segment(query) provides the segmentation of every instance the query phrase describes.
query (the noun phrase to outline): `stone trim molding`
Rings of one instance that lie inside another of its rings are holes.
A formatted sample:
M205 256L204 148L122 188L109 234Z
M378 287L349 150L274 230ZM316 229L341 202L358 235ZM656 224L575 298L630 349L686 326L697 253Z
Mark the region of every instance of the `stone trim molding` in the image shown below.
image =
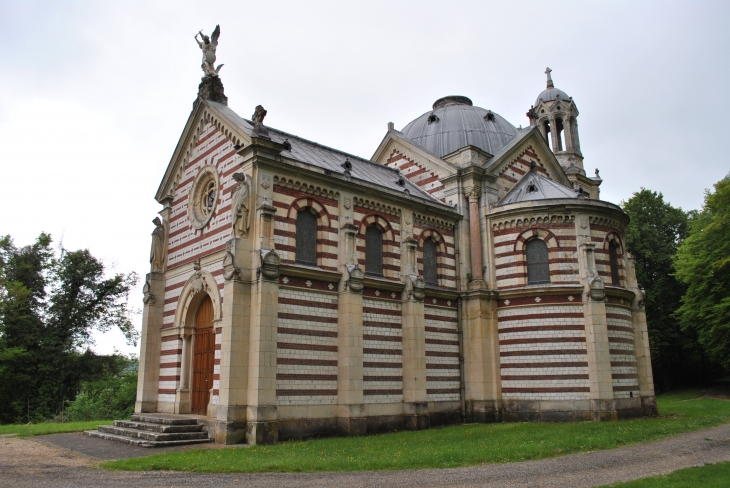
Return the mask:
M433 227L438 228L449 231L453 230L455 223L451 222L428 215L418 213L414 212L413 214L414 226L419 224L424 227Z
M354 197L353 200L354 205L379 212L396 216L399 216L401 213L401 209L390 205L383 204L379 202L372 200L356 197Z
M274 185L283 186L281 187L290 188L302 192L334 200L338 200L340 195L339 191L330 190L330 189L305 183L285 176L279 176L275 175L273 178Z
M518 227L551 224L574 224L575 219L574 215L557 214L549 215L550 214L537 217L530 217L514 218L498 222L494 222L492 225L493 230L500 230Z
M197 307L206 295L210 296L214 309L214 315L215 319L222 319L221 298L218 285L214 277L210 272L201 270L196 262L196 270L185 283L179 297L177 307L175 311L175 327L179 329L181 337L184 333L184 329L194 327L194 318Z
M535 238L543 240L551 250L559 250L560 247L559 242L555 236L550 230L537 228L532 228L524 231L516 239L513 250L517 252L522 252L527 241L535 239Z

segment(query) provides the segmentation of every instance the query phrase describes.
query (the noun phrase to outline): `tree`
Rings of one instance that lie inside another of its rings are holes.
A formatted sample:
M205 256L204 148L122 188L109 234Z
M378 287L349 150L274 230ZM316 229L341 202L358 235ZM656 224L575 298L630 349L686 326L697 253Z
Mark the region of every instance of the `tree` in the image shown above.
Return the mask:
M689 236L682 243L678 251L675 264L677 277L687 288L680 307L676 314L685 329L696 331L700 342L713 358L726 368L730 370L730 175L714 185L715 192L706 192L703 208L692 220Z
M128 294L137 281L136 274L118 274L106 279L104 264L85 250L69 252L61 248L57 254L51 248L51 237L42 233L33 245L17 248L9 236L0 238L0 399L0 423L45 419L60 412L68 401L74 398L81 382L94 380L102 369L99 364L99 357L90 351L82 353L81 349L92 344L91 330L105 331L117 326L125 335L129 343L136 343L136 332L132 326L127 302Z
M665 202L662 194L642 188L627 201L622 203L622 207L631 219L626 231L627 249L635 256L637 280L646 290L646 312L655 382L664 390L683 385L694 383L705 374L704 353L693 331L683 330L674 314L679 307L686 287L673 276L673 263L678 248L687 235L689 230L688 215L680 208L676 208Z

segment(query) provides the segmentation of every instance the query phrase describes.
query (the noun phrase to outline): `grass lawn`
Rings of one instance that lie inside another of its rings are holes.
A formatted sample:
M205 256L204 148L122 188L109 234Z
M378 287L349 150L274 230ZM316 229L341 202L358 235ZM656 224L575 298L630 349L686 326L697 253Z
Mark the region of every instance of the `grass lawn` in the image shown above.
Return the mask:
M111 425L114 420L102 420L98 421L77 422L59 423L45 423L22 425L17 424L5 425L0 425L0 435L7 434L16 434L20 437L81 431L88 430L94 430L100 425Z
M640 479L629 482L612 484L607 486L619 488L681 488L692 486L707 488L726 488L730 482L730 462L723 462L715 464L709 464L699 467L694 467L682 469L669 474Z
M172 470L206 472L288 472L357 471L455 467L491 463L522 461L611 448L648 441L730 422L730 401L700 397L699 390L660 395L657 400L661 417L610 422L469 424L414 432L410 431L362 437L332 438L284 442L274 445L240 448L198 449L176 453L166 453L102 463L104 468L134 470Z

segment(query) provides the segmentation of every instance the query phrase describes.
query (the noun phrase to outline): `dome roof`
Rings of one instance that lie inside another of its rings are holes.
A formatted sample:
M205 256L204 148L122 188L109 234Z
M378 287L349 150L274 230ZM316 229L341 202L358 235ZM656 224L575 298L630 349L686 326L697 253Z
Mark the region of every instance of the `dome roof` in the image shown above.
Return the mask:
M570 101L570 97L563 91L556 88L552 87L548 88L542 92L540 94L537 98L534 105L537 106L540 102L540 101L544 102L553 101L559 99L568 102Z
M405 126L402 132L405 137L438 157L442 157L469 145L473 145L493 155L510 142L517 135L517 129L505 119L499 115L483 108L473 106L472 102L469 98L461 96L449 96L437 100L433 105L433 110L425 113Z

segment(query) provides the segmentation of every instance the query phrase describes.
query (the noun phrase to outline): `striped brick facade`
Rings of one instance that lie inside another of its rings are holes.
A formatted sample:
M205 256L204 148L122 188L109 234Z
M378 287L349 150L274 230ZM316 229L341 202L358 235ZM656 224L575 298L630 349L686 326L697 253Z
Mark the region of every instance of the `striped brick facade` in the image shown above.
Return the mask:
M498 312L499 341L502 393L504 399L529 400L586 400L590 398L588 363L584 325L583 309L580 296L568 295L539 295L500 300Z
M634 330L632 322L632 315L630 307L621 305L606 305L606 311L608 334L609 338L612 384L615 398L638 398L640 393L639 389L635 347L634 342ZM609 301L624 302L620 299L609 299Z
M364 403L392 403L401 402L403 398L403 363L402 340L402 310L399 293L383 291L373 288L364 288L363 293L363 387Z
M280 254L283 263L294 264L296 259L296 219L299 211L308 210L315 214L317 218L317 247L316 254L318 266L323 269L337 271L338 259L338 201L334 199L334 195L316 195L302 190L301 185L297 185L299 189L293 187L295 182L284 177L276 177L274 188L274 207L279 209L275 218L275 226L274 233L277 250Z
M427 397L429 402L452 401L458 401L460 397L460 377L458 323L457 304L455 300L434 297L427 295L424 302L426 371L427 389Z
M575 228L573 215L549 215L520 219L516 219L513 226L498 227L493 230L494 240L494 257L497 289L506 289L527 286L527 274L525 250L525 242L531 239L541 239L547 244L549 255L550 279L553 284L578 284L579 280Z
M323 281L284 276L279 281L277 344L276 391L277 397L277 405L308 405L337 404L337 308L337 294L329 290L335 286Z
M516 183L530 171L533 162L537 164L537 171L542 175L548 178L552 178L550 174L547 170L532 146L528 146L518 157L508 163L499 171L496 183L499 198L503 197Z
M422 189L440 200L444 201L444 186L440 179L443 176L427 169L421 164L406 156L397 150L393 150L386 163L387 166L398 169L402 175L406 177Z

